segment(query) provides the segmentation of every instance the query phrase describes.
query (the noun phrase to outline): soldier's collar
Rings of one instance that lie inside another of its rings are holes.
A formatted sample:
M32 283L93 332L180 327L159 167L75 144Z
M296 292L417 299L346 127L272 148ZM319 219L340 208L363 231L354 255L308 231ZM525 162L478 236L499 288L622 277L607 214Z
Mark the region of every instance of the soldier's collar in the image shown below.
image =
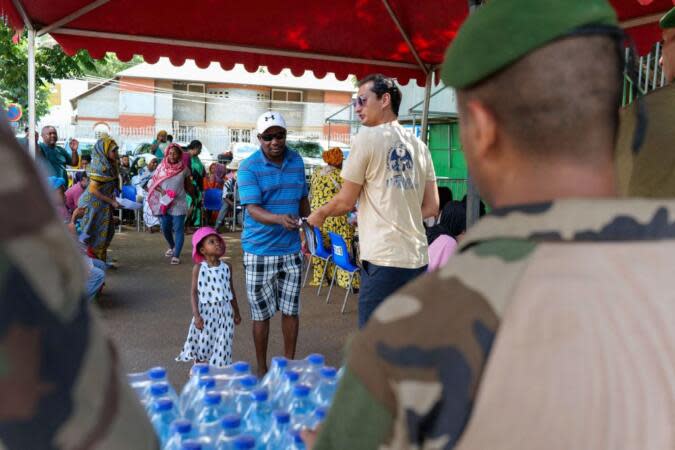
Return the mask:
M527 240L538 242L595 242L675 239L675 199L648 200L640 199L620 199L569 199L546 203L534 204L497 209L481 219L467 234L458 247L460 252L483 241L506 239Z

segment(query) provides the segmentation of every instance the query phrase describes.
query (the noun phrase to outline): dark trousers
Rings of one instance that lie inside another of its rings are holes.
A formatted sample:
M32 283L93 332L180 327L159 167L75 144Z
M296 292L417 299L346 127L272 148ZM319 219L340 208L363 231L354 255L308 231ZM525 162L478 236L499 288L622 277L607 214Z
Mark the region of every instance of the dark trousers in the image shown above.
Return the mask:
M381 302L397 290L418 276L426 271L426 266L420 268L414 269L381 266L373 264L367 261L362 261L361 280L361 286L359 294L359 327L363 328L373 312Z

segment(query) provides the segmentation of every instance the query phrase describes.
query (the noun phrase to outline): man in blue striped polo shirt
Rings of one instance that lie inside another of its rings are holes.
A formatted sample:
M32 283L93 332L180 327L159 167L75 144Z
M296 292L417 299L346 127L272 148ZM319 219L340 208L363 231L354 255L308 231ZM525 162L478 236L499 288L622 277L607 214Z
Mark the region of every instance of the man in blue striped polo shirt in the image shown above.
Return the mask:
M292 360L295 354L299 323L299 298L301 286L302 260L300 251L299 218L309 216L310 210L304 165L300 155L286 147L286 123L278 112L269 111L259 117L257 127L260 149L240 164L238 176L240 201L245 207L242 242L248 299L251 309L258 375L262 377L267 371L267 352L270 318L279 310L282 314L282 330L284 341L284 356Z

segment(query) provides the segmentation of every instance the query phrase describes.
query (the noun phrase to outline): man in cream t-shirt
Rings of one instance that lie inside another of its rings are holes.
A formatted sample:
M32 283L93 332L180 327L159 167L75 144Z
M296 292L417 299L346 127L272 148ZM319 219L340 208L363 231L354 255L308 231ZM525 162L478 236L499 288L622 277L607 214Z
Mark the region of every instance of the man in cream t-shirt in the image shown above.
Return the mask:
M359 326L363 327L374 310L385 298L424 271L428 262L428 250L423 218L437 216L439 204L435 175L430 153L425 144L398 123L397 118L402 95L393 79L375 73L359 81L359 91L355 103L355 110L363 126L353 140L351 152L342 172L344 183L340 192L333 200L314 212L308 219L310 224L321 227L326 217L343 215L352 210L358 200L360 205L358 218L360 251L363 268L359 304Z

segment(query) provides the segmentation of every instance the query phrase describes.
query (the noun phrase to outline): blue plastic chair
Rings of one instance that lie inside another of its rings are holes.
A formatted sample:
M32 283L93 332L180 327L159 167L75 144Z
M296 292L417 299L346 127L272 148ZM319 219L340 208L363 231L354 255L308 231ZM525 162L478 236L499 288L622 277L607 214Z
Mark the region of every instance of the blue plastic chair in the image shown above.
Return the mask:
M223 190L221 189L208 189L204 192L203 205L203 209L209 211L219 211L223 204L223 198L222 200Z
M322 234L318 227L313 227L313 236L306 236L307 239L313 239L314 243L313 249L309 245L310 251L314 250L311 255L324 261L324 267L320 283L318 288L317 295L321 294L320 293L327 269L328 263L332 258L332 253L324 247ZM312 264L310 259L310 264L308 264L303 284L303 288L307 281L310 269Z
M122 198L135 202L137 201L137 191L135 186L131 185L123 185L120 193ZM137 231L140 231L140 226L141 216L138 210L134 210L134 216L137 228ZM119 211L120 226L119 224L118 231L121 232L122 230L122 207Z
M122 198L135 202L137 201L137 191L135 186L129 185L126 185L122 186Z
M348 296L352 288L353 280L356 274L360 269L359 267L352 263L347 245L343 237L330 231L329 236L331 241L332 247L333 260L335 267L326 302L327 304L329 302L330 296L337 274L337 269L339 268L349 272L349 284L346 290L341 313L344 313Z

